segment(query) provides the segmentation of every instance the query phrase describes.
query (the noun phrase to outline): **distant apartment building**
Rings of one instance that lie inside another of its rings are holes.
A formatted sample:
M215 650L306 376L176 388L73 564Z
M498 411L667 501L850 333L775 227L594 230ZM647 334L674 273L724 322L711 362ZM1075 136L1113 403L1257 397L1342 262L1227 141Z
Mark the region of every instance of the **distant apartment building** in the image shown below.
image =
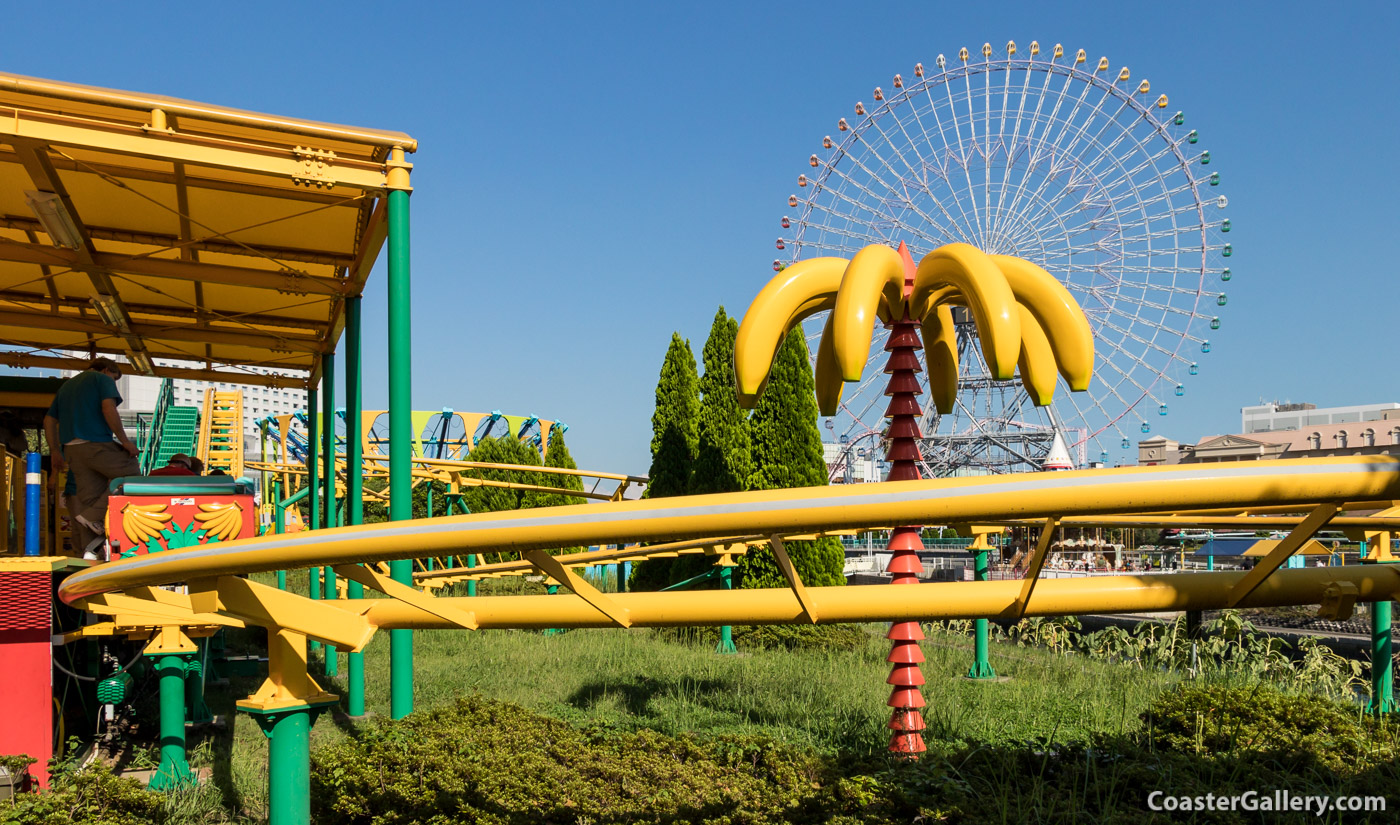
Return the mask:
M871 483L881 481L883 475L882 456L875 450L867 446L861 446L853 449L846 443L823 442L824 457L832 483Z
M1338 424L1355 424L1400 418L1400 404L1388 403L1325 408L1319 408L1309 403L1273 403L1244 407L1241 411L1242 427L1240 431L1244 434L1281 431L1300 430L1310 427Z
M1139 442L1139 465L1210 463L1308 457L1366 455L1400 455L1400 404L1389 403L1328 408L1318 408L1311 404L1275 404L1247 407L1242 410L1243 433L1209 436L1193 444L1183 444L1160 435Z

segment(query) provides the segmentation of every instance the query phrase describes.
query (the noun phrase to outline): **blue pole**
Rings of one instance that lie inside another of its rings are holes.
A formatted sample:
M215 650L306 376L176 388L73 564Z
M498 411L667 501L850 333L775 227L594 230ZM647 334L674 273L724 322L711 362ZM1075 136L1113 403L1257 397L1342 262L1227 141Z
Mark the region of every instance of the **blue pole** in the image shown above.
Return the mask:
M25 529L24 556L40 556L40 548L41 470L41 455L37 452L31 452L26 455Z

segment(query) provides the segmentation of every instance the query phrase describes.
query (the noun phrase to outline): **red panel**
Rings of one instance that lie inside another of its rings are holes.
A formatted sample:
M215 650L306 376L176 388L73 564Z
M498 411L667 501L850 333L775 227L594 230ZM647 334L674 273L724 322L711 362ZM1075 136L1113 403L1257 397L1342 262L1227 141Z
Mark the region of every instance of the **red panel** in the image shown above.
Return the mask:
M199 520L196 516L202 513L201 506L219 506L236 508L237 512L224 516L239 521L237 532L224 540L251 538L256 535L257 513L252 495L133 496L113 495L109 501L107 520L109 542L113 559L210 543L215 540L211 528L219 522ZM141 508L149 515L142 520L148 529L144 535L127 535L128 507Z
M48 782L47 763L51 757L54 732L53 707L51 624L52 577L49 572L0 572L0 672L3 676L3 689L0 693L0 754L12 755L25 754L38 760L31 770L45 788Z

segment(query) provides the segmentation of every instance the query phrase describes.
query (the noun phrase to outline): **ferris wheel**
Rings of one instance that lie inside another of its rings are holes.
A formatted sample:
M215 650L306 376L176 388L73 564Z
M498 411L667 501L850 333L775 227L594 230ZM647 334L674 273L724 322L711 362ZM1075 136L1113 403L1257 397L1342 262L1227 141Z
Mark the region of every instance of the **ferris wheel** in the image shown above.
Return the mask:
M773 267L816 256L849 257L868 244L907 245L915 260L940 245L961 241L993 254L1015 255L1039 264L1063 282L1080 304L1095 334L1095 376L1089 391L1073 394L1062 384L1051 407L1035 408L1017 381L995 381L986 369L971 321L958 322L960 373L957 406L949 415L925 412L925 474L942 475L1040 469L1058 436L1078 463L1122 459L1185 392L1187 376L1196 375L1227 300L1222 284L1230 280L1227 205L1215 167L1187 118L1147 82L1101 58L1032 43L1022 52L1012 41L999 51L986 43L978 56L963 48L950 60L939 54L931 71L917 63L910 78L895 75L888 91L876 87L869 105L857 101L852 118L840 118L797 180L776 246L788 256ZM825 421L849 471L856 452L875 454L885 406L882 333L876 336L864 382L848 387L838 415ZM813 354L825 319L823 313L803 324Z

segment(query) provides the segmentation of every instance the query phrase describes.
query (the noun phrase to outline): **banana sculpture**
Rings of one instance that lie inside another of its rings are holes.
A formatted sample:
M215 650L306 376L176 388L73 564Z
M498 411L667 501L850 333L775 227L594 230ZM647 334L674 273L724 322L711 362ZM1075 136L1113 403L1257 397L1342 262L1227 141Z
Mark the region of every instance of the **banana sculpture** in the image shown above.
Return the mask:
M1093 371L1093 336L1086 317L1068 290L1043 268L1017 257L987 254L969 244L953 243L934 249L915 266L902 243L898 251L882 244L864 247L850 260L820 257L794 263L770 281L753 301L739 328L734 351L740 405L751 408L764 388L778 347L791 329L818 311L830 310L818 349L815 376L817 402L822 415L835 415L845 381L859 381L865 368L876 321L916 321L921 325L931 398L941 414L951 413L956 396L959 360L952 307L965 307L975 322L984 358L994 379L1009 380L1019 371L1021 382L1037 407L1052 402L1059 373L1073 392L1087 390Z
M170 513L165 512L166 505L162 504L140 505L129 503L122 509L122 523L123 531L128 539L143 545L152 539L159 539L163 530L167 528L172 518Z
M242 509L237 501L225 504L199 504L199 512L194 517L201 525L205 532L206 537L224 541L236 538L242 527Z

